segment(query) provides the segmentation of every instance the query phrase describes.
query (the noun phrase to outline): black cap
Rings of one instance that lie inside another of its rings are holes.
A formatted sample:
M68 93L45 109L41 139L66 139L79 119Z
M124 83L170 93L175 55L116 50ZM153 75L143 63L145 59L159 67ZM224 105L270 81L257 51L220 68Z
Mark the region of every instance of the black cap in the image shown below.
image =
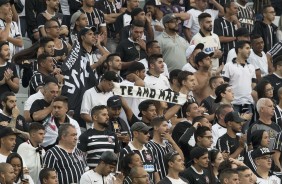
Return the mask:
M169 13L171 14L166 14L163 18L162 20L163 24L163 25L174 19L178 19L177 18L173 13Z
M113 108L120 108L122 106L122 102L119 96L115 95L111 97L107 100L107 106Z
M243 36L247 37L250 36L249 30L247 28L243 27L240 27L242 28L238 28L235 32L235 35L236 37Z
M145 69L145 67L143 63L139 62L133 62L128 68L125 74L126 75L133 73L137 71L140 71Z
M100 160L107 164L113 165L117 165L118 159L117 155L113 152L111 151L106 151L104 152L103 152L100 158Z
M150 105L154 105L154 101L152 100L145 100L141 102L138 106L139 111L140 111L138 115L138 117L142 117L142 111L146 111L149 107Z
M245 121L245 120L241 118L239 112L233 111L231 112L230 112L226 114L224 119L225 123L233 121L232 122L240 123Z
M2 126L0 126L0 138L1 138L11 135L18 135L21 133L16 133L14 128Z
M114 82L118 82L119 81L119 77L117 73L113 71L107 71L107 73L106 71L102 77L101 76L101 81L104 80L113 81Z
M262 156L267 155L271 155L275 153L273 152L272 152L268 149L270 148L263 147L265 148L258 148L254 150L251 154L252 158L255 159Z
M199 52L195 57L195 63L198 63L207 57L212 57L214 53L213 52L208 54L204 52Z
M208 149L206 148L200 147L196 147L192 149L190 153L190 157L192 161L194 158L198 159L204 155L208 153Z
M230 86L229 84L222 84L218 86L215 90L215 92L216 98L214 102L217 103L218 103L222 100L221 93L224 93L226 91L227 87L231 87Z
M81 29L78 35L78 39L81 43L81 36L85 35L89 30L91 30L95 33L96 32L96 28L94 27L85 27Z
M0 0L0 6L1 6L5 4L10 3L10 0Z
M151 126L147 126L144 122L136 122L131 126L130 130L132 131L145 132L151 131L150 130L153 128Z

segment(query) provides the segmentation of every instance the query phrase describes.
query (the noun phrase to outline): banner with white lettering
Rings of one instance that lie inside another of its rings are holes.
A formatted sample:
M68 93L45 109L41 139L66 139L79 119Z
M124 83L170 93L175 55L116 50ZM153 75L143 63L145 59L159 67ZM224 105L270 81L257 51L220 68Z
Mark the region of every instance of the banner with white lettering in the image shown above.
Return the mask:
M138 98L149 99L159 101L165 101L169 103L171 103L183 105L187 100L187 95L180 93L176 93L171 91L167 91L149 88L145 87L135 86L131 86L121 85L118 83L114 83L114 87L113 91L115 95L117 95L125 97Z

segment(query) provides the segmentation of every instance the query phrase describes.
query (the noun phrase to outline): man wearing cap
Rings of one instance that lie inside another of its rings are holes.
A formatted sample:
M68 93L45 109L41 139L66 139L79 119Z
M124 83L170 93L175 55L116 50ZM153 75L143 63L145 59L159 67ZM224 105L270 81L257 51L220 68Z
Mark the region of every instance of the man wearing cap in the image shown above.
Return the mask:
M141 122L135 122L131 127L132 134L133 136L133 140L124 148L120 151L119 161L118 170L119 172L121 169L121 164L120 164L122 160L126 154L134 152L138 154L141 157L145 171L149 174L149 177L152 182L157 183L159 182L160 178L158 171L157 162L154 158L153 153L147 146L146 144L148 143L149 139L149 131L152 130L152 127L146 125L145 123Z
M227 132L217 140L216 148L220 150L221 152L225 152L229 153L231 158L238 159L242 161L243 161L243 156L245 149L245 147L246 135L241 135L240 137L236 134L241 132L244 121L245 120L241 118L239 113L234 111L226 114L224 120L226 124Z
M235 31L236 41L250 41L250 33L247 28L241 27L243 28L239 28ZM237 55L235 51L235 48L233 48L229 50L228 53L226 61L226 63L231 62L232 62L233 59L237 57ZM249 62L249 59L248 60Z
M204 44L200 43L196 45L190 45L186 51L186 53L187 63L183 66L182 70L184 71L188 71L194 73L196 72L198 68L194 60L196 55L203 50L204 46Z
M271 100L267 98L260 98L257 102L256 107L259 117L258 121L251 125L249 128L247 133L248 143L250 143L252 133L257 130L264 130L268 132L270 140L269 149L270 150L272 150L274 145L274 142L279 132L281 131L281 127L279 125L272 121L272 118L274 114L274 106L272 100Z
M190 9L187 13L190 13L191 17L188 21L184 21L184 22L183 26L185 27L184 32L185 35L187 40L189 41L199 32L201 25L200 18L202 13L209 14L212 22L213 22L215 18L218 18L218 15L221 16L224 14L224 10L222 6L216 1L211 1L209 2L205 0L196 0L195 2L195 6ZM211 5L212 5L216 8L214 9L210 9L207 7Z
M156 38L160 45L164 60L168 66L168 70L170 71L174 69L182 69L183 66L187 63L185 53L189 45L189 44L184 38L180 37L177 33L179 29L178 24L179 26L179 21L175 15L171 13L164 16L162 20L165 28L164 32Z
M77 146L80 150L87 154L87 164L90 168L94 168L98 165L99 161L99 157L101 156L104 151L112 151L116 153L116 154L119 153L120 149L120 145L119 144L118 139L115 133L108 129L110 124L109 119L108 113L107 106L103 105L99 105L92 108L91 113L91 114L93 122L93 126L83 133L81 135L79 138L79 142Z
M78 35L81 29L87 26L88 24L88 22L86 14L80 11L78 11L74 13L71 18L70 27L70 33L71 43L74 44L77 40L78 42Z
M101 156L98 164L97 167L86 172L81 176L80 183L83 184L90 184L95 183L100 184L109 183L118 184L122 184L122 182L121 181L117 181L113 174L115 170L117 164L118 158L116 154L114 152L110 151L105 151Z
M1 37L0 41L8 42L8 45L10 50L10 54L7 61L10 60L15 53L16 49L16 47L22 47L23 45L22 37L19 29L16 22L12 21L12 13L11 9L10 0L1 0L0 3L0 37Z
M81 117L86 123L87 121L87 129L92 127L92 120L90 114L92 108L98 105L106 105L106 103L109 97L113 96L112 90L114 86L113 82L118 82L118 74L112 71L108 71L104 73L104 74L101 78L100 83L96 86L93 87L89 89L84 93L82 101L80 115L81 113Z
M256 172L257 178L256 184L257 183L281 183L281 179L277 177L277 176L270 172L271 167L272 163L272 156L274 153L275 152L271 152L268 148L257 148L257 149L253 151L251 155L257 168Z
M116 53L120 54L121 59L123 62L122 61L122 66L123 70L122 71L122 76L126 70L132 63L132 61L138 61L146 57L146 44L144 38L142 38L142 36L144 32L144 24L142 21L138 20L134 20L131 25L130 33L131 31L130 37L121 41L117 47L116 49Z
M120 117L122 106L122 101L120 97L116 95L114 95L107 100L107 106L109 118L109 125L108 129L113 132L115 132L121 144L119 145L124 146L130 141L130 132L128 126L125 121L121 118Z
M138 7L132 10L131 15L132 19L130 24L122 28L121 32L120 33L120 42L123 40L128 39L129 36L130 38L130 33L131 23L135 20L137 20L143 22L144 26L144 31L142 37L143 40L146 41L150 41L154 39L154 35L153 30L151 24L152 18L150 13L146 13L148 14L146 16L144 10Z
M86 168L86 164L85 160L84 155L77 147L77 134L76 129L73 125L69 124L63 124L59 127L58 134L58 145L55 146L47 151L44 157L43 162L43 166L47 168L55 169L58 175L58 184L75 183L79 183L79 181Z
M149 70L144 80L145 84L145 86L154 89L158 89L165 90L170 89L170 87L169 82L167 77L163 75L161 75L164 71L164 62L162 54L154 54L150 56L149 55L148 60Z
M18 78L16 67L14 63L8 62L10 58L11 52L10 53L9 43L0 41L0 94L2 94L5 92L12 91L16 94L19 90L19 76ZM1 34L1 27L0 29L0 36Z
M15 129L10 127L8 127L0 126L0 163L2 162L6 162L7 158L15 147L16 143L16 138L19 133L16 133Z
M7 184L14 184L15 179L16 181L16 176L14 172L14 169L12 165L8 163L0 163L0 183Z
M251 46L252 48L251 53L248 59L249 62L254 65L254 66L256 70L256 76L258 81L260 81L262 78L263 77L268 75L269 73L268 69L269 69L266 53L263 51L264 43L263 39L262 39L261 35L256 34L251 36Z
M212 130L213 142L212 147L216 147L216 145L218 138L224 135L227 131L226 127L226 123L225 123L224 119L227 113L228 113L234 110L230 104L221 104L217 109L215 113L215 117L216 121L214 125L212 126Z
M219 64L219 60L222 56L221 46L220 43L218 35L212 32L213 28L213 20L212 16L208 13L202 13L198 16L199 26L200 24L200 29L192 38L190 43L194 45L195 44L196 45L200 43L204 44L203 52L207 53L208 54L213 53L213 55L211 55L212 65L212 71L214 74L218 70ZM197 0L197 1L201 2L203 0Z
M196 184L196 183L201 184L205 184L210 183L210 179L209 181L210 176L207 169L209 165L209 162L208 149L200 147L196 147L191 150L190 156L192 160L192 165L188 168L181 172L180 175L181 176L189 181L189 183Z
M198 71L195 72L194 75L196 79L198 84L195 88L193 92L193 94L199 105L202 101L202 100L209 96L212 90L208 84L208 82L211 76L210 70L212 66L212 63L211 58L213 55L213 53L207 54L204 52L199 52L195 57L195 62L198 67Z
M95 0L81 0L82 2L82 6L80 10L79 11L83 12L87 15L88 23L89 26L92 26L96 28L96 33L100 33L104 35L105 37L104 43L106 43L107 36L107 32L106 23L104 17L104 13L99 9L95 8Z

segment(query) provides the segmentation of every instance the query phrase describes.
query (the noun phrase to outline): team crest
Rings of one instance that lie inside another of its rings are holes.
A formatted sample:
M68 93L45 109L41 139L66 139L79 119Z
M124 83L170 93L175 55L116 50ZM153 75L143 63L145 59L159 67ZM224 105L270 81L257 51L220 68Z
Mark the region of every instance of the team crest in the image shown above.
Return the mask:
M113 139L109 136L108 138L108 142L111 143L113 143Z
M152 161L152 157L148 152L146 155L146 160L151 161Z

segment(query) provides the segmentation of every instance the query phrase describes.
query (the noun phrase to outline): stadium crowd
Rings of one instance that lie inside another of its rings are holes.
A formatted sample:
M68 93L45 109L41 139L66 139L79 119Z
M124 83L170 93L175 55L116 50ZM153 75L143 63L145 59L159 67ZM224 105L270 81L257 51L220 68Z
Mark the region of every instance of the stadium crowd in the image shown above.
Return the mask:
M275 16L282 16L282 0L254 0L252 6L245 0L146 0L143 8L137 0L0 0L0 184L200 184L281 184L282 178L282 18L278 21L278 25L274 24ZM20 88L28 88L28 97L22 110L17 105L17 94ZM33 44L29 47L22 46L27 37Z

